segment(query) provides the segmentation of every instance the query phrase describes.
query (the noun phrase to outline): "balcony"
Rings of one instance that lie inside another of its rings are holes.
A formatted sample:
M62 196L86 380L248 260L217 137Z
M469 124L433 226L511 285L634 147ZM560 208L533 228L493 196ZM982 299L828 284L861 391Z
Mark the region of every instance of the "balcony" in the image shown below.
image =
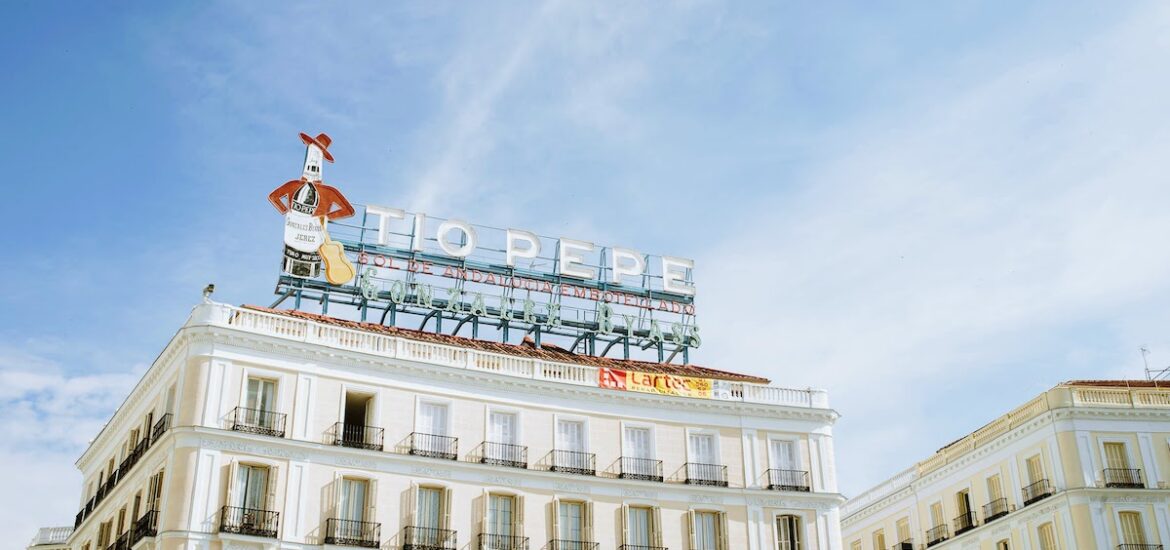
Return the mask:
M953 519L954 529L954 535L958 536L973 529L978 526L978 519L975 511L968 511Z
M234 431L284 438L285 434L285 428L286 414L242 407L235 407L230 414L230 429Z
M1164 545L1157 544L1119 544L1116 548L1119 550L1162 550Z
M456 460L458 456L458 438L442 435L427 434L418 432L412 432L407 439L408 453L412 455L449 460Z
M809 472L798 470L771 469L766 471L767 480L767 490L807 492L811 490L809 479Z
M489 534L481 533L478 538L477 550L529 550L529 537Z
M402 550L457 550L457 534L454 530L408 526L404 528L402 538Z
M727 466L715 464L687 463L684 466L686 476L685 483L691 485L695 485L728 487Z
M550 461L549 468L551 471L582 475L592 476L596 474L596 454L576 451L562 450L553 450L550 454Z
M528 467L528 450L526 446L504 443L491 442L485 441L479 447L477 451L480 463L486 464L525 469Z
M149 510L142 516L135 521L132 530L132 535L130 539L130 546L133 547L142 539L157 536L158 510Z
M1112 468L1103 470L1103 477L1106 487L1113 488L1145 488L1145 484L1140 469L1117 469Z
M1055 493L1047 479L1042 479L1027 486L1022 489L1024 504L1026 506L1043 499Z
M661 460L631 457L620 457L619 464L620 469L618 477L621 479L642 480L647 481L662 482L664 479Z
M117 539L107 546L105 550L129 550L129 532L124 532L116 538Z
M1009 512L1009 506L1006 498L998 498L983 506L983 514L985 519L984 524L989 523L1008 514Z
M381 523L328 518L326 524L324 543L331 545L349 546L369 548L378 548L381 540Z
M669 548L664 546L634 545L628 544L623 544L618 547L618 550L669 550Z
M946 525L937 525L928 530L925 537L927 541L926 546L929 547L948 540L949 536L948 530Z
M151 430L150 439L152 443L156 441L170 428L172 420L172 414L168 413L162 416L154 425Z
M279 521L279 512L228 506L224 506L221 510L220 517L219 532L271 538L276 538Z
M891 546L889 550L915 550L913 539L906 539Z
M549 541L548 550L597 550L599 547L599 543L559 539L554 539Z
M337 446L378 451L384 450L384 429L370 426L347 424L339 422L333 425L329 432L332 444Z

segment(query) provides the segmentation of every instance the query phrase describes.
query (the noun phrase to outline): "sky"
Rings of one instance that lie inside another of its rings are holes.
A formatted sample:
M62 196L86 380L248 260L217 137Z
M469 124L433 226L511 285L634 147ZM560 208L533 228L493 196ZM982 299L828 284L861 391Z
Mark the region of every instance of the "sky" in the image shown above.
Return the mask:
M265 199L268 191L299 174L303 151L296 132L327 132L334 138L325 178L356 201L694 258L703 346L691 357L698 364L766 376L781 386L826 388L841 417L834 431L841 491L856 495L1064 379L1143 377L1142 346L1153 366L1170 366L1170 271L1167 161L1170 153L1170 7L1161 2L800 2L691 0L676 2L352 2L57 3L20 1L6 3L7 32L0 34L0 147L6 154L3 195L17 204L9 214L0 302L0 488L23 499L0 499L0 530L20 535L2 544L22 547L38 526L70 524L79 506L80 480L73 463L213 281L220 302L268 304L278 273L282 221Z

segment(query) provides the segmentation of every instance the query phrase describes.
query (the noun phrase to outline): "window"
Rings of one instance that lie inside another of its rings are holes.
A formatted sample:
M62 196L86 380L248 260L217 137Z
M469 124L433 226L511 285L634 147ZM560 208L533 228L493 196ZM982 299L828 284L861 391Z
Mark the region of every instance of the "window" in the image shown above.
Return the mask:
M108 521L100 524L98 531L97 548L100 549L106 549L111 540L112 521Z
M635 550L642 550L642 548L659 547L663 545L660 524L660 517L658 508L644 506L624 506L624 528L623 539L626 545L633 546Z
M511 445L517 445L519 440L517 414L509 412L495 411L491 411L489 415L488 438L489 442Z
M689 462L694 463L715 465L720 464L716 447L716 439L713 433L690 433L688 441Z
M242 464L237 466L233 484L229 496L229 504L235 507L254 510L267 510L269 491L269 468L262 466Z
M518 496L495 494L490 494L488 498L487 513L484 532L494 537L503 538L522 535L523 530L522 524L523 512L523 498ZM511 548L511 540L499 540L493 545L502 548Z
M1052 523L1045 523L1039 527L1038 531L1039 545L1040 550L1057 550L1055 531Z
M417 504L415 522L415 526L426 529L443 529L445 513L444 489L432 487L419 487L417 491Z
M585 452L587 448L586 445L585 423L582 421L574 420L558 419L556 430L556 449L560 450L580 452Z
M1002 486L999 474L995 474L986 479L986 484L989 502L994 502L1002 498L1003 498Z
M1128 545L1146 545L1147 541L1140 512L1130 511L1124 511L1119 513L1118 518L1120 526L1121 538L1123 544Z
M909 518L900 518L896 524L896 533L897 531L898 542L905 542L911 540Z
M851 543L851 550L862 550L862 543L860 540L856 540Z
M997 542L994 550L1010 550L1009 540L1005 539Z
M1044 472L1041 460L1041 456L1038 454L1030 457L1026 460L1027 471L1030 484L1039 482L1044 479Z
M359 522L366 521L367 495L368 484L366 480L341 478L340 486L337 518L347 522Z
M1106 467L1110 469L1121 470L1126 470L1130 468L1127 454L1125 444L1120 442L1107 442L1103 444L1106 463Z
M691 540L690 550L728 550L726 538L726 517L724 513L711 511L689 511L691 529L690 536Z
M879 529L879 530L873 533L873 544L875 549L886 549L886 542L885 538L884 531Z
M256 378L248 378L247 391L245 403L245 417L243 421L247 424L267 428L275 428L276 417L272 414L275 410L276 382L272 380Z
M146 497L147 507L147 511L155 511L159 510L162 492L163 475L163 471L161 470L150 478Z
M626 426L624 430L622 455L626 459L622 461L622 473L642 478L656 478L661 475L658 471L657 464L654 460L653 433L649 427L640 427Z
M779 439L773 439L769 441L770 459L773 468L781 470L799 470L800 466L797 458L796 441Z
M778 550L803 550L801 521L798 516L790 515L783 515L776 518L777 528L777 532ZM856 542L860 545L860 540Z
M446 404L442 403L422 401L418 407L418 416L416 420L416 431L420 433L441 436L447 436L448 416L448 408Z
M554 532L558 540L570 542L590 542L592 537L592 506L590 502L574 501L562 501L554 498Z
M930 508L930 515L933 527L945 526L945 521L943 507L941 502L934 502Z

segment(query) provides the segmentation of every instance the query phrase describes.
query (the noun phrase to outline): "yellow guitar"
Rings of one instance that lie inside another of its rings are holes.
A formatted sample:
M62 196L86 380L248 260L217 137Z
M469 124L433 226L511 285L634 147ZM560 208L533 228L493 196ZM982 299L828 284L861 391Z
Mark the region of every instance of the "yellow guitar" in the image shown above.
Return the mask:
M324 240L318 251L324 263L325 271L325 276L328 282L335 285L342 285L353 279L356 274L355 268L345 256L343 245L331 240L326 229L327 219L322 216L322 233Z

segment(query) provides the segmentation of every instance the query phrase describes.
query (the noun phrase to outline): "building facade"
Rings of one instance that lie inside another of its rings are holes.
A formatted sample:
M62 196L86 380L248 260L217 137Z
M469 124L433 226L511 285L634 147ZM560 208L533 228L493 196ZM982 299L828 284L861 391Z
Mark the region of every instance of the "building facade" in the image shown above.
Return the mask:
M1126 550L1159 550L1170 543L1170 384L1141 381L1081 381L1061 384L948 446L926 460L850 500L842 509L843 540L850 550L888 549L907 550L923 548L1001 550L1113 549Z
M832 431L836 416L822 391L778 388L759 378L698 367L601 359L533 345L508 345L357 323L315 315L205 302L198 306L77 463L84 477L79 512L65 546L74 550L293 548L353 547L453 550L459 549L640 550L841 549ZM607 367L662 375L717 380L722 390L704 399L619 390L603 383Z

